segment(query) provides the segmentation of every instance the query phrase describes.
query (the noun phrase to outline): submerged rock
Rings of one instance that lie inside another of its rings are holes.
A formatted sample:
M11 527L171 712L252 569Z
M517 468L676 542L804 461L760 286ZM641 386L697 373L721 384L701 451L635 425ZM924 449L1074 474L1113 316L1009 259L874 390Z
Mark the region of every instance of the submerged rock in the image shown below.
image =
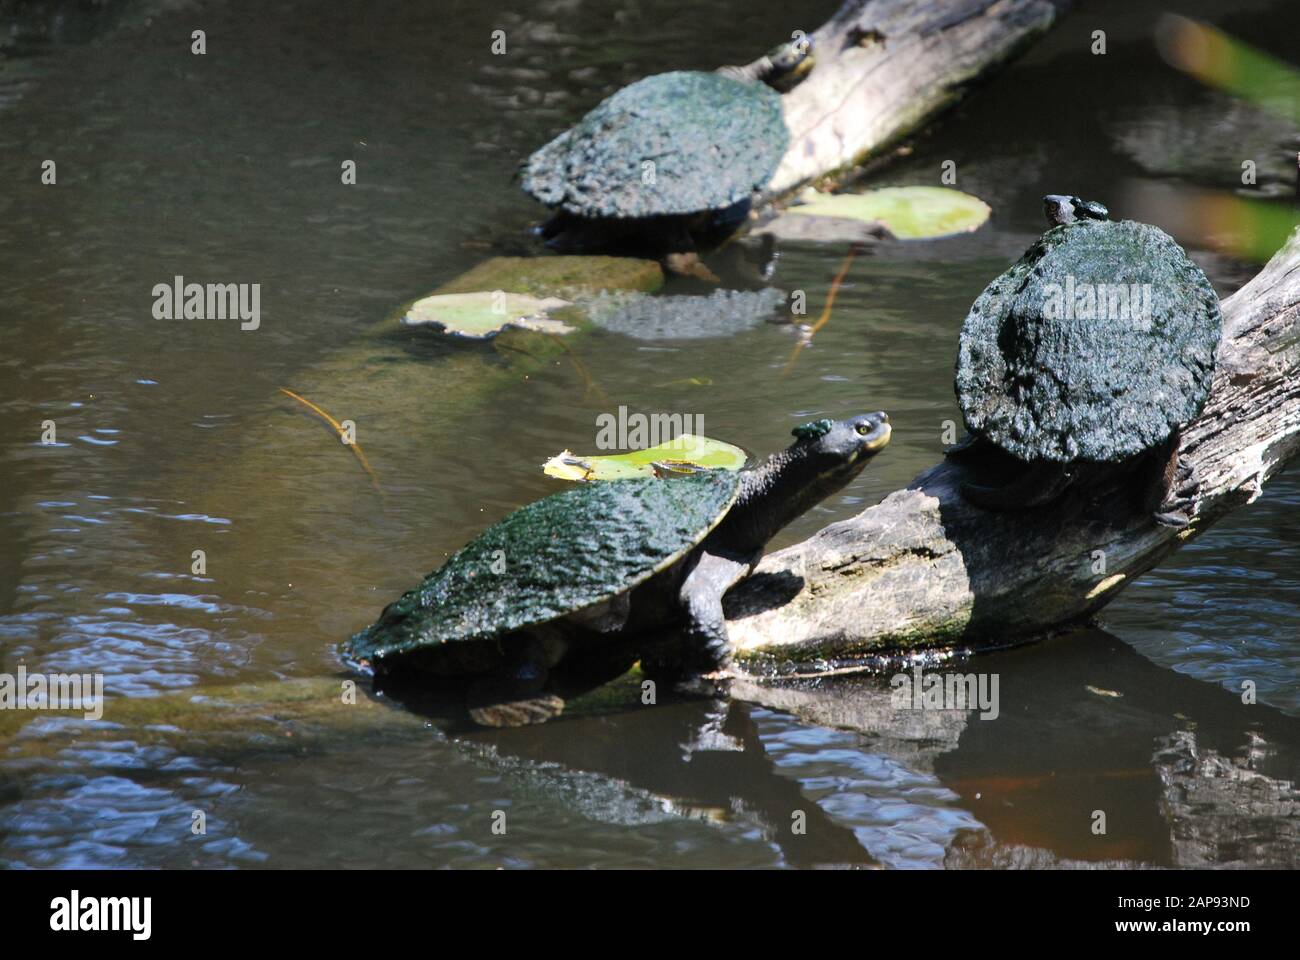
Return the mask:
M545 256L541 257L492 257L435 290L436 294L470 293L487 290L508 290L540 297L555 297L569 300L606 291L634 291L651 294L661 287L664 279L661 267L655 261L625 257L601 256Z

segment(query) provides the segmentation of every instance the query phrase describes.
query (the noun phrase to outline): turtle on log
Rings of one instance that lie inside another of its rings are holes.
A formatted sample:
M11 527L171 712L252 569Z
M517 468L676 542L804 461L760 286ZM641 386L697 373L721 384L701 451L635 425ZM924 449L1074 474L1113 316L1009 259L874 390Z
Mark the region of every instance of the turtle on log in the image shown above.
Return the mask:
M778 90L787 90L805 76L814 63L811 40L803 36L780 46L749 67L726 67L715 72L677 71L647 77L621 89L600 103L575 125L533 153L522 166L521 185L526 192L557 212L538 229L551 247L566 252L609 250L659 256L677 272L693 272L697 242L713 243L734 232L747 215L754 194L766 187L790 143Z
M947 453L1000 480L997 484L966 482L962 490L968 500L989 510L1011 511L1043 506L1073 487L1132 488L1160 524L1185 527L1197 485L1178 465L1179 429L1199 414L1208 397L1222 325L1219 301L1209 281L1175 241L1155 226L1131 221L1109 222L1104 205L1074 197L1051 195L1043 199L1049 228L1011 268L991 282L973 304L961 331L954 387L969 436Z
M524 506L479 535L421 583L384 609L377 621L344 644L347 658L370 664L379 679L392 674L467 677L469 715L481 725L500 726L542 721L564 709L562 699L545 687L556 664L603 656L624 637L645 635L653 655L641 655L643 669L666 679L682 679L726 668L732 658L721 600L728 589L753 570L767 542L785 525L851 481L890 439L888 416L881 411L838 421L822 420L795 428L792 446L743 471L712 470L682 477L625 479L584 484ZM621 666L626 670L637 657L633 652Z

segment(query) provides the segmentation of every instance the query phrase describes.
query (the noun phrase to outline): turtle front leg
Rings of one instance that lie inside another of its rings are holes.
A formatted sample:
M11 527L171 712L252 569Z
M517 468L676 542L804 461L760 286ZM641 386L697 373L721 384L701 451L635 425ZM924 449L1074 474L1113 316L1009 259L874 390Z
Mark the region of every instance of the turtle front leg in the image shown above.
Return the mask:
M678 592L678 600L684 621L680 631L686 644L677 646L678 651L675 655L662 650L654 656L642 658L642 668L649 674L671 678L712 673L730 668L732 661L732 652L721 601L729 588L745 576L753 567L753 560L707 552L701 552L684 578Z
M708 673L725 670L731 666L733 658L722 602L725 593L749 572L754 562L750 560L705 551L700 554L695 564L684 579L679 592L679 599L685 618L684 632L688 641L686 664L693 672Z

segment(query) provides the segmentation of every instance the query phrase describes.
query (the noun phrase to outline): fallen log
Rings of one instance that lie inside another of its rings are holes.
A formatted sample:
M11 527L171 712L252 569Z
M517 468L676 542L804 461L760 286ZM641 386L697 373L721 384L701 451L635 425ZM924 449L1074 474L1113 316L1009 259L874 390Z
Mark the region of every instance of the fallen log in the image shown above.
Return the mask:
M768 202L806 183L870 159L915 130L961 98L970 85L1007 62L1056 22L1069 0L848 0L829 21L811 33L817 66L801 84L782 98L785 119L791 135L790 145L761 200Z
M807 540L768 556L727 598L729 629L742 661L852 658L932 646L1007 645L1091 616L1134 579L1231 510L1259 497L1263 483L1300 449L1300 234L1298 230L1256 277L1223 303L1224 325L1211 392L1202 414L1183 430L1179 455L1199 484L1191 525L1181 531L1159 526L1143 511L1099 511L1082 499L1018 514L992 514L965 502L959 491L965 467L943 461L856 517L830 525Z

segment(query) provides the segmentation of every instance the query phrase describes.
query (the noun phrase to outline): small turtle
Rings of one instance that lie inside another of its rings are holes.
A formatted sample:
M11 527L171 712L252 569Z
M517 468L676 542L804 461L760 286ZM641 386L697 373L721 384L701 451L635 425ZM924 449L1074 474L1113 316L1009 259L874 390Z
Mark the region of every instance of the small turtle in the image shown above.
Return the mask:
M761 82L782 93L790 91L804 79L815 65L812 38L803 33L795 38L774 47L756 62L745 66L725 66L718 69L717 73L750 83Z
M1087 219L1103 221L1109 219L1109 209L1099 202L1091 200L1084 200L1077 196L1047 195L1043 197L1044 212L1049 226L1064 225Z
M731 657L721 599L728 589L751 571L770 538L785 525L852 480L891 437L887 415L879 412L837 421L823 420L794 429L795 443L746 471L712 471L671 479L650 477L583 484L529 504L492 526L382 612L377 621L344 644L348 658L370 663L380 678L397 674L471 676L468 698L472 719L492 727L540 721L561 711L564 702L546 689L549 671L559 663L600 656L616 637L661 637L672 631L685 644L655 641L654 659L643 657L643 666L668 678L725 669Z
M1043 200L1050 227L1016 264L988 285L969 311L961 333L954 387L969 435L947 453L1000 476L998 485L964 483L965 498L992 511L1024 509L1047 504L1083 479L1094 492L1135 484L1145 493L1142 502L1162 525L1185 526L1197 485L1177 461L1180 428L1199 414L1208 396L1222 324L1218 299L1206 277L1174 240L1154 226L1130 221L1110 222L1101 203L1052 194Z
M805 37L779 46L749 68L731 67L714 72L678 71L646 77L612 94L575 125L532 154L522 167L522 189L558 212L538 230L551 247L562 250L619 249L663 255L671 269L697 273L696 239L717 239L732 233L747 215L753 194L767 186L790 142L777 89L787 89L808 73L814 61L811 41Z

